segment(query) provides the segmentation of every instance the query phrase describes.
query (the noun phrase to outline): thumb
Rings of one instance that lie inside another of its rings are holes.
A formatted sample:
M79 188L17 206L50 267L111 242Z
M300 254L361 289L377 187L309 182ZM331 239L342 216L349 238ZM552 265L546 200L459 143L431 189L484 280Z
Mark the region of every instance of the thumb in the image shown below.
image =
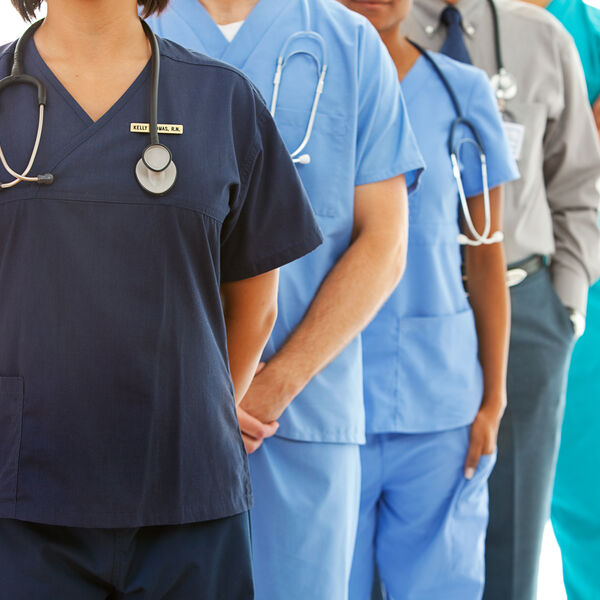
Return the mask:
M266 365L266 362L259 362L256 369L255 374L255 376L259 374L262 370L263 371Z

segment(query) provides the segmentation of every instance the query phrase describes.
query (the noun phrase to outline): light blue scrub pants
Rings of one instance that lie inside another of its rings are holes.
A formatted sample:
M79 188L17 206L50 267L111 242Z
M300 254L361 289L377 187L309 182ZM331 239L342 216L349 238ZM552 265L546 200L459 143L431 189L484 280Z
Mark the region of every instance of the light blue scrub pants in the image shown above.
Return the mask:
M266 439L258 451L250 456L250 468L255 502L251 514L253 555L256 600L347 600L350 571L357 527L360 492L360 459L358 446L353 444L339 444L300 442L277 437Z
M361 448L362 485L359 523L350 584L350 600L368 600L371 596L375 564L385 591L383 596L391 600L478 600L482 596L484 581L484 545L488 516L487 481L495 462L495 455L483 456L472 480L467 481L463 474L469 438L470 426L457 429L427 434L379 434L367 436L367 445Z

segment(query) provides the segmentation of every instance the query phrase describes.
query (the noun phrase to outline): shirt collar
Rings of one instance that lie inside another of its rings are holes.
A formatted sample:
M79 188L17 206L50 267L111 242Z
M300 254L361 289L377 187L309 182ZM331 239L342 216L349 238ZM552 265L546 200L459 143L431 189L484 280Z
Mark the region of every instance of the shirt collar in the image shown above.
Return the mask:
M440 21L440 15L443 10L448 4L442 0L417 0L413 9L416 20L421 25L428 36L433 36L442 25ZM485 13L489 8L487 0L459 0L454 6L460 11L463 20L462 23L463 30L468 37L473 37L476 33L479 25L480 15Z

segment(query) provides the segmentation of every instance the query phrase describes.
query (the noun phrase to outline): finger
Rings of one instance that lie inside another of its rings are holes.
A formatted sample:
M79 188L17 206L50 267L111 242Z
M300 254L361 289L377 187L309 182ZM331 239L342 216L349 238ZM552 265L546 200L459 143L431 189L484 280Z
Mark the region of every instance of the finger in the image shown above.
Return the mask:
M273 422L265 424L251 415L239 406L237 409L237 414L240 428L243 432L257 440L261 440L266 437L270 437L275 434L279 426L278 422Z
M266 438L271 437L275 434L279 427L279 423L277 421L273 421L273 422L265 424L262 424L264 433L263 438Z
M265 367L266 366L266 362L259 362L256 369L255 374L255 376L259 374Z
M263 438L263 424L257 419L243 409L239 407L237 409L237 414L240 428L243 432L251 437L259 440Z
M471 441L467 455L465 463L464 471L464 475L467 480L471 480L473 477L479 463L482 452L482 446L480 442L476 441Z
M245 448L247 454L251 454L255 452L262 444L262 440L257 440L246 435L242 433L243 440Z

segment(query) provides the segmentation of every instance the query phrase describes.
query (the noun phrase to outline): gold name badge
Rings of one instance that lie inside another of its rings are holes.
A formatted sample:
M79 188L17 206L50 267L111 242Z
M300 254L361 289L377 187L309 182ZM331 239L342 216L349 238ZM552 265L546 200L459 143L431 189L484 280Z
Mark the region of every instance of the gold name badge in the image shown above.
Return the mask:
M158 124L158 134L174 134L179 135L183 134L183 125L177 124ZM130 132L135 133L150 133L150 128L148 123L130 123Z

